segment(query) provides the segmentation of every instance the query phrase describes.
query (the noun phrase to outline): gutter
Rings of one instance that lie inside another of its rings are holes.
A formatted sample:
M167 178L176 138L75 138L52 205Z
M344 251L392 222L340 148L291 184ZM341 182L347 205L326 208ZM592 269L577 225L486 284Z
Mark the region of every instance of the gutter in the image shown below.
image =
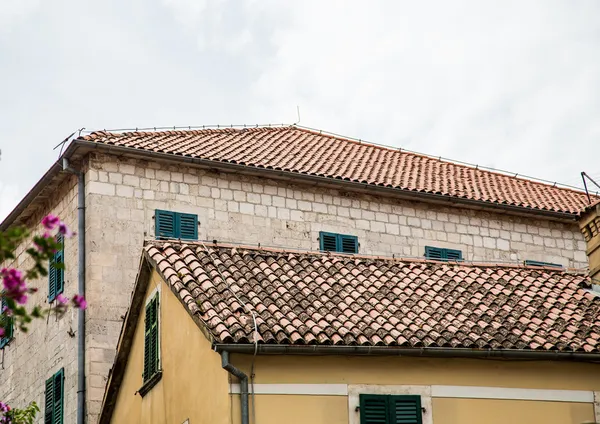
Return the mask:
M299 180L312 183L318 186L338 187L343 186L349 191L362 191L370 194L379 193L388 196L392 196L412 200L417 200L447 205L458 204L472 209L485 210L502 210L513 215L544 217L565 222L574 222L578 219L578 215L573 213L550 211L520 207L511 205L473 200L434 193L414 191L372 184L288 171L225 162L160 152L156 152L129 147L110 145L87 141L74 140L69 147L81 146L93 150L105 150L107 154L124 155L137 155L143 157L151 157L166 161L194 164L209 168L244 174L257 174L263 177L267 174L285 179Z
M222 367L226 370L231 374L236 377L240 380L241 408L241 424L249 424L249 412L248 389L248 376L239 369L232 365L229 361L229 351L225 350L218 352L221 354L222 362Z
M482 349L425 347L419 348L411 348L391 346L344 346L322 345L275 345L259 344L257 354L292 355L323 355L380 356L432 357L441 358L505 359L524 360L572 361L585 362L600 362L600 353L571 352L563 351L548 351L505 349ZM219 353L224 352L246 354L255 354L255 344L214 344L213 349Z
M70 166L68 159L64 156L62 166L64 170L73 174L77 175L78 181L78 293L85 297L85 275L86 265L85 261L86 257L85 240L85 183L84 172L76 170ZM86 410L86 406L85 402L86 398L85 371L85 309L79 309L78 314L78 328L77 333L78 337L77 360L77 375L78 379L77 402L77 424L85 424Z

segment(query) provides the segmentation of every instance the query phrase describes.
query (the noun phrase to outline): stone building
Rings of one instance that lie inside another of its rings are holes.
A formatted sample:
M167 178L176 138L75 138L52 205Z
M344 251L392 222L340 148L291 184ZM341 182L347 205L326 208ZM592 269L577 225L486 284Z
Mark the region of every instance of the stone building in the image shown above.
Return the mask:
M580 268L587 266L586 244L577 224L578 213L590 203L585 193L386 147L378 146L293 126L111 133L95 132L74 138L63 154L1 225L0 231L19 223L39 232L39 221L47 213L59 214L70 227L77 228L78 180L73 171L83 173L85 218L85 294L90 305L85 315L85 401L89 423L97 421L107 377L114 360L115 349L139 266L140 254L145 239L174 237L302 250L338 250L365 255L442 259ZM36 400L44 412L45 381L64 370L64 423L76 423L77 407L78 347L77 312L71 311L63 317L34 322L26 335L17 331L3 349L0 371L0 398L20 407L30 400ZM78 237L65 241L65 294L78 291ZM31 301L43 304L48 302L48 280L31 282L40 289ZM26 267L25 244L19 248L15 266Z

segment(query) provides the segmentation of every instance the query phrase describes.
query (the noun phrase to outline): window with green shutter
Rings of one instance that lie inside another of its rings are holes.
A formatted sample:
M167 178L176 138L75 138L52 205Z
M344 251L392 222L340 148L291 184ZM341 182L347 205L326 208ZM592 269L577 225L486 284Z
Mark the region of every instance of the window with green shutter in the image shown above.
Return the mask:
M546 262L530 260L525 260L524 263L527 266L549 267L559 268L563 268L564 267L560 264Z
M10 341L13 337L13 327L14 321L13 317L9 316L4 312L7 306L6 300L2 296L0 315L2 319L0 321L0 325L4 326L5 331L4 336L0 338L0 349L4 348Z
M45 405L44 424L63 424L64 420L64 367L46 381L45 394Z
M444 261L463 261L462 251L453 249L439 248L438 247L426 246L425 249L425 257L428 259Z
M144 384L151 380L159 371L160 356L159 335L159 293L157 293L146 303L145 316L145 328L144 351L144 359L143 378Z
M155 212L155 234L156 238L171 238L189 240L198 240L198 216L194 214L181 213L157 209Z
M54 254L53 258L49 261L48 274L49 281L48 296L49 303L50 302L54 301L56 297L64 291L64 251L63 236L59 233L56 237L57 242L63 244L62 248L56 252Z
M333 233L325 232L320 232L319 235L320 246L320 250L324 251L328 251L346 253L358 253L358 239L356 236Z
M414 395L384 395L362 394L359 396L360 424L422 424L422 413L420 396Z

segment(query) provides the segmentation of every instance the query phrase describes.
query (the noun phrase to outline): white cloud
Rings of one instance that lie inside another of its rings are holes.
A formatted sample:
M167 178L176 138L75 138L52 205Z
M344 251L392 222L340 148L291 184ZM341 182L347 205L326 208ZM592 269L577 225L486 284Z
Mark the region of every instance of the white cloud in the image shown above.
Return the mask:
M49 2L0 0L0 55L0 147L4 152L0 165L0 185L14 184L10 195L2 199L3 210L11 209L56 159L55 145L75 129L245 123L290 123L296 121L296 105L300 106L302 124L376 142L579 185L581 169L600 178L597 159L600 155L600 56L600 4L596 1L433 1L429 2L340 0L283 2L272 0L180 0L79 2L71 0Z

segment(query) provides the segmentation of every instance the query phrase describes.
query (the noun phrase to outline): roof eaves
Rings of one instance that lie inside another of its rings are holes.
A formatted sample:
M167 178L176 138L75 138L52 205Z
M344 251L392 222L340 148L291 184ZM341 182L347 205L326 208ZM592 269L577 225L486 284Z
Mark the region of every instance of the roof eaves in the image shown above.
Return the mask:
M232 353L269 355L280 354L295 355L337 355L360 356L395 356L418 357L455 358L465 358L499 360L542 360L588 362L600 362L600 352L570 351L549 351L517 349L482 349L423 347L415 348L391 346L346 346L324 345L289 345L253 344L243 343L219 344L215 343L212 348L219 353L225 351Z

